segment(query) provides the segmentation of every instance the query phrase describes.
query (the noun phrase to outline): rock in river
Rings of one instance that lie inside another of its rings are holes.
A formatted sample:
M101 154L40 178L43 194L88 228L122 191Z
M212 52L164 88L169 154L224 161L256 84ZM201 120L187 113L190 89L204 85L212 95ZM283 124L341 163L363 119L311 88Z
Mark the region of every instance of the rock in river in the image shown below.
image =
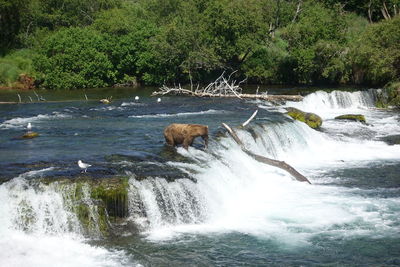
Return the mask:
M321 117L313 113L308 113L292 107L288 107L290 108L286 108L287 112L286 114L293 118L293 119L301 121L305 123L310 127L314 129L318 128L322 125L322 121Z

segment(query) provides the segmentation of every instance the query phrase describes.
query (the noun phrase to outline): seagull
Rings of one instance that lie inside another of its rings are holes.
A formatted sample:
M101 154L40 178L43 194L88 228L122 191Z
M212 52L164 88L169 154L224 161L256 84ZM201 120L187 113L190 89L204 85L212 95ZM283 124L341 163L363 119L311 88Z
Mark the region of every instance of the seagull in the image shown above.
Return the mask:
M135 101L139 101L139 96L135 96Z
M29 132L30 132L32 128L32 126L30 122L29 122L27 126L28 133Z
M161 98L157 98L157 102L160 103L161 102Z
M84 168L84 171L81 171L86 173L87 169L88 168L92 166L92 165L85 163L84 163L80 160L78 162L78 166L83 170Z

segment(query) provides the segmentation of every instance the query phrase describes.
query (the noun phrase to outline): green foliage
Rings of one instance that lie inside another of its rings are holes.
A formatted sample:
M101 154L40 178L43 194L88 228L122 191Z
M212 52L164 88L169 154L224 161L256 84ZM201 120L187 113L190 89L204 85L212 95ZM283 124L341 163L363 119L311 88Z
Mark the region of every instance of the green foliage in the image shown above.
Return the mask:
M266 43L267 39L268 25L265 23L262 11L262 6L265 1L251 0L240 0L236 1L220 0L208 6L204 12L205 22L207 26L207 38L217 55L221 57L222 62L235 69L243 62L250 53Z
M393 4L400 4L400 0L305 0L301 1L285 0L121 0L91 0L87 1L69 0L0 0L0 54L10 54L11 49L24 47L39 53L32 71L32 56L27 57L26 67L19 67L20 58L12 56L0 59L0 83L10 85L23 73L32 73L41 80L44 87L58 89L67 89L109 86L118 83L131 83L137 81L142 84L158 85L165 83L208 82L226 70L238 70L237 76L247 77L249 82L283 84L333 84L360 83L372 85L383 85L391 81L399 80L400 60L399 43L399 17L394 16L397 10ZM386 7L385 16L392 19L372 24L368 20L376 21L383 18L381 9Z
M353 69L355 70L355 82L362 83L366 83L374 85L383 85L391 81L398 80L400 76L400 16L393 18L393 19L370 25L353 46L351 58L352 58Z
M388 16L394 16L399 13L400 4L400 0L318 0L322 3L329 7L335 6L343 9L343 11L347 11L354 12L359 15L367 18L372 21L378 21L385 18L384 17L382 10L387 10Z
M346 19L338 19L339 13L334 10L325 8L324 6L313 1L310 1L305 4L303 13L300 15L297 23L289 25L283 29L281 34L282 38L288 42L288 50L292 57L296 79L297 82L307 84L325 82L336 83L340 81L346 70L344 59L345 49L344 45L346 40L345 36L346 30Z
M387 85L385 89L388 97L387 102L388 105L393 106L400 107L400 82L396 81L398 82L392 82Z
M0 0L0 53L5 53L7 48L17 47L22 44L26 46L38 30L44 29L55 30L60 27L79 26L83 26L90 25L93 21L96 13L102 10L113 8L121 5L121 0L88 0L86 1L76 0Z
M21 17L26 11L26 7L30 0L0 0L0 55L6 53L7 49L11 48L15 45L17 36L22 27L21 22Z
M27 74L30 76L35 76L35 73L33 69L32 59L33 59L35 55L33 51L28 49L19 50L15 51L0 59L0 84L7 86L12 86L18 79L21 74Z
M65 0L61 1L57 0L39 0L39 11L37 19L39 25L47 26L54 29L60 26L83 26L91 24L94 18L93 17L96 12L105 9L116 7L120 5L120 0L90 0L86 1L76 0Z
M247 77L250 77L251 81L259 83L268 83L277 84L283 82L290 83L291 73L285 72L284 69L289 63L291 59L287 49L287 42L278 37L273 39L270 43L256 50L243 64L242 69Z
M112 63L106 53L109 44L105 38L97 32L88 28L70 28L66 29L61 29L47 39L46 40L40 50L40 55L35 62L36 69L44 74L44 81L43 86L52 89L70 89L81 88L102 87L110 85L114 83L116 74Z

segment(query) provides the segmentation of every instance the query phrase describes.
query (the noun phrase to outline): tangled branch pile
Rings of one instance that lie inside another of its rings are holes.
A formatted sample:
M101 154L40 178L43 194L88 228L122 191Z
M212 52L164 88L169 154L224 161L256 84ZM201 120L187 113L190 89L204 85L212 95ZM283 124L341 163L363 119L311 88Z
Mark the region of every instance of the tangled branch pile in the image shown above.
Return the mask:
M236 71L230 74L228 78L224 78L225 71L213 82L209 84L204 88L200 88L198 84L196 88L194 88L192 83L190 89L185 89L180 86L173 88L163 85L159 90L152 93L152 96L159 95L165 95L169 94L180 95L188 95L200 97L211 97L220 96L218 97L227 96L234 96L239 98L242 93L242 89L239 85L247 79L245 79L237 83L235 80L231 81L231 77Z
M235 80L231 80L232 76L236 71L230 74L228 78L224 78L225 71L213 82L202 88L198 84L196 88L194 88L192 83L189 89L182 88L180 83L178 87L170 87L163 85L159 90L152 93L152 96L167 95L184 95L200 97L236 97L240 99L244 98L261 99L270 101L274 102L285 101L289 100L292 101L299 101L303 99L303 97L299 95L279 95L257 94L243 94L240 85L247 80L245 79L238 82Z

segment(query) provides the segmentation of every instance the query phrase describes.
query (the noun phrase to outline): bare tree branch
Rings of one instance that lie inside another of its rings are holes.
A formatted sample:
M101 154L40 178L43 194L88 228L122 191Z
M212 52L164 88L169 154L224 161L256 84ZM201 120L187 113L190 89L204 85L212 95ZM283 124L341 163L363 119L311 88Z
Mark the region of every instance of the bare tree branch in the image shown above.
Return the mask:
M284 101L300 101L304 98L299 95L277 95L255 94L243 94L240 85L247 80L245 79L237 83L236 80L231 81L231 77L235 72L231 73L228 78L224 77L225 72L224 72L213 82L212 82L203 88L199 88L199 84L194 91L193 88L192 81L190 90L182 88L180 83L178 87L175 86L171 88L165 85L158 89L160 90L152 92L152 96L163 95L183 95L201 97L222 97L235 98L244 99L242 98L261 99L275 102Z

